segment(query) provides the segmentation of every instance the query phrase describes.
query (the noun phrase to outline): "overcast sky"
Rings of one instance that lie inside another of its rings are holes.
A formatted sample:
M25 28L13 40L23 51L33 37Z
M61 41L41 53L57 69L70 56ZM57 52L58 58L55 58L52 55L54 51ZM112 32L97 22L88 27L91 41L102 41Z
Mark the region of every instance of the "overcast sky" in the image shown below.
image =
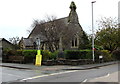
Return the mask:
M74 1L77 7L77 11L76 9L79 18L79 22L84 30L89 34L91 33L91 1L93 1L94 0L0 0L0 38L4 38L8 39L12 37L16 37L17 36L21 38L22 36L26 38L28 36L27 29L29 29L30 28L32 23L34 19L44 19L46 15L51 16L51 15L55 15L58 18L62 18L68 16L70 11L69 7L71 2L72 1ZM118 1L120 0L96 0L96 3L94 3L94 24L97 24L96 23L96 20L100 19L102 17L118 17ZM97 29L96 25L95 26L95 29Z

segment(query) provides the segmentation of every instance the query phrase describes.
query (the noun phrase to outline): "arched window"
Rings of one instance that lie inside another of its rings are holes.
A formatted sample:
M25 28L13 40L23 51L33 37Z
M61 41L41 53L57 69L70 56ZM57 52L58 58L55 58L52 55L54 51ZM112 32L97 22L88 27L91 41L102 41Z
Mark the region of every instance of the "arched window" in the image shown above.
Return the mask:
M76 37L75 40L75 47L79 46L78 45L77 46L78 42Z
M78 46L79 42L77 37L75 37L72 41L72 48L78 48Z

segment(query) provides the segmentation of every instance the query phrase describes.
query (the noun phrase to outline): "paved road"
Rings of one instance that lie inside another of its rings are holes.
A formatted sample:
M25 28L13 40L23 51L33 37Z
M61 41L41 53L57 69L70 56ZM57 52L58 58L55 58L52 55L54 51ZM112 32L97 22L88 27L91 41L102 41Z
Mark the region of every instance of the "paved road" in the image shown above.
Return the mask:
M20 69L5 67L0 67L1 70L2 68L1 72L2 70L2 81L4 82L8 82L17 80L26 78L31 77L33 77L39 75L47 74L56 73L64 70L51 70L53 69L49 70L47 69L49 68L45 68L45 70L34 70L24 69ZM1 74L0 73L0 75L1 75Z
M106 75L111 74L118 71L118 64L115 64L107 66L91 69L85 70L60 70L62 69L58 70L56 68L56 70L51 70L53 69L55 69L55 68L44 68L47 70L41 70L43 69L38 70L34 70L22 69L18 69L5 67L1 67L2 69L2 81L5 82L15 81L18 82L20 81L21 82L25 82L23 81L28 82L86 82L90 80L94 80L92 79L104 76L108 76ZM62 68L64 67L62 66L58 66ZM50 71L49 69L50 69L51 69ZM16 80L17 78L17 81Z
M28 82L85 82L92 79L103 76L105 76L114 72L118 71L118 64L113 64L115 65L111 65L98 68L94 69L86 70L75 70L67 71L55 74L52 74L40 76L39 75L29 78L23 79L20 81L25 81L26 80Z

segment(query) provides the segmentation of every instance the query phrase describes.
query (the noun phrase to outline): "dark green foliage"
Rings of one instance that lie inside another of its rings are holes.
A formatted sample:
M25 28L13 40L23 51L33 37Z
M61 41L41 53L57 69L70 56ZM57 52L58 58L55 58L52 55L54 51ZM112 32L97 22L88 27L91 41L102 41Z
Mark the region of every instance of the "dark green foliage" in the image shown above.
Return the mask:
M83 30L83 34L80 40L80 44L79 49L90 49L89 44L89 40L87 35Z
M66 59L80 59L80 51L79 51L75 50L77 51L73 50L74 51L70 50L66 50L65 52L66 56Z
M112 57L117 60L120 60L120 49L118 50L114 50L112 53Z
M13 50L8 50L4 51L6 53L6 56L3 57L5 58L6 60L8 56L24 56L25 60L24 58L24 63L31 63L35 62L36 57L37 53L37 50L15 50L17 51ZM63 52L65 56L65 59L92 59L92 50L66 50ZM113 59L112 57L116 58L114 59L119 59L120 61L120 55L119 57L120 53L120 50L117 50L112 53L112 56L111 55L109 51L107 50L95 50L95 61L98 62L99 62L99 56L101 55L103 56L103 60L104 62L113 60ZM59 52L57 51L53 52L53 53L47 50L41 50L42 57L42 61L50 60L54 60L57 59L58 55Z
M78 51L72 50L67 50L66 49L65 54L66 59L93 59L92 52L91 50L76 50ZM107 50L96 50L94 51L95 53L95 61L98 62L99 60L99 56L103 56L103 61L110 61L114 59L112 58L110 52Z
M49 59L50 59L51 55L51 52L47 50L42 50L41 52L42 56L42 60L45 61Z
M104 50L102 46L94 45L95 49L98 50Z
M118 27L118 23L116 18L108 17L110 18L103 17L105 18L100 18L102 19L98 21L98 24L99 30L97 30L95 37L95 43L97 46L101 46L106 50L110 50L108 51L112 52L118 48L119 46L120 41L119 36L119 32L120 32Z
M85 51L87 52L86 55L86 59L92 59L92 51L88 50L90 51Z
M7 50L3 50L3 55L14 56L22 56L22 51L20 50L16 51L18 50L13 50L5 49Z
M37 54L37 50L23 50L22 53L23 51L23 56L28 57L35 57Z
M51 53L51 55L50 59L56 59L58 56L58 51L54 51L56 52Z
M91 59L91 54L93 53L89 50L67 50L66 49L65 54L66 59Z
M17 50L15 54L17 56L22 56L23 55L23 51L21 50Z
M24 53L22 53L25 58L25 61L24 59L25 63L32 63L36 56L37 52L36 50L23 50L22 52Z
M112 61L113 59L113 58L110 53L110 51L106 50L101 50L101 54L103 55L103 60L107 62L108 61Z

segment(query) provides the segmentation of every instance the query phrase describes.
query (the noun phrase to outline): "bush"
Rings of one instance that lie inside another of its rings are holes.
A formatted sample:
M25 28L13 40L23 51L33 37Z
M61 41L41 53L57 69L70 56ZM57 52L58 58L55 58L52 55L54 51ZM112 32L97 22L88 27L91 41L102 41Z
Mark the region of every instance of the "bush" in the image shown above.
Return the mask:
M22 56L23 55L23 51L21 50L17 50L15 55L18 56Z
M58 56L58 51L54 51L56 52L51 53L51 55L50 59L56 59Z
M80 59L80 51L78 50L66 50L65 53L65 58L68 59Z
M114 50L112 53L112 57L117 60L120 60L120 49L118 50Z
M23 53L22 51L23 56L28 57L35 57L37 54L37 50L23 50Z
M101 50L101 55L103 56L103 60L107 62L108 61L114 60L113 59L109 51L107 50Z
M65 54L66 59L91 59L92 58L92 54L91 50L67 50L66 49Z
M80 50L81 52L81 59L92 59L92 51L90 50Z
M92 59L93 58L92 53L92 51L90 50L67 50L66 49L65 54L66 59ZM95 53L95 59L97 63L99 60L99 56L102 55L103 56L103 60L106 61L110 61L114 59L112 58L110 52L107 50L96 50L94 51Z
M25 63L29 63L33 62L33 59L35 59L37 54L37 50L23 50L22 53L25 59L25 61L24 59Z
M86 54L86 58L84 59L92 59L92 51L90 50L85 52L88 52Z
M42 56L42 60L45 61L49 59L50 59L51 55L51 52L47 50L42 50L41 52Z

